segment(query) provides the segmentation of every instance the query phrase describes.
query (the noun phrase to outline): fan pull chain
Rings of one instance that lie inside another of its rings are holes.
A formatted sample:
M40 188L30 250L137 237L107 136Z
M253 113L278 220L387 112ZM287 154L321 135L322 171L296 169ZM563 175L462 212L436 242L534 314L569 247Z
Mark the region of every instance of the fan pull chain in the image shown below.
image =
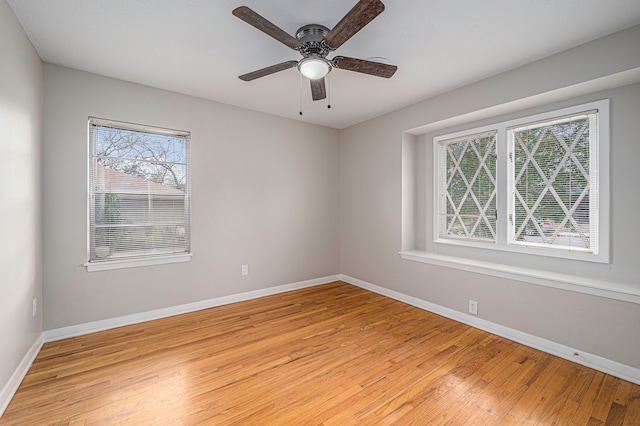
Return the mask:
M302 83L303 77L302 79L302 74L300 74L299 83L299 115L301 116L303 115L302 108L302 89L303 81Z
M330 109L331 107L331 78L329 73L327 76L327 83L328 99L328 103L327 108Z

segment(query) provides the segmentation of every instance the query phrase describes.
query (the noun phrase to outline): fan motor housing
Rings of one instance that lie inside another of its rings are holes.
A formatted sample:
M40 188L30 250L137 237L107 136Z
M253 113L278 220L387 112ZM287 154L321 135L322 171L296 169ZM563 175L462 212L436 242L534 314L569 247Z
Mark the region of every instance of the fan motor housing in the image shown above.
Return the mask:
M327 27L317 24L310 24L299 28L296 32L296 37L303 45L299 52L305 57L316 56L325 57L329 52L329 50L323 42L325 36L329 33L329 29Z

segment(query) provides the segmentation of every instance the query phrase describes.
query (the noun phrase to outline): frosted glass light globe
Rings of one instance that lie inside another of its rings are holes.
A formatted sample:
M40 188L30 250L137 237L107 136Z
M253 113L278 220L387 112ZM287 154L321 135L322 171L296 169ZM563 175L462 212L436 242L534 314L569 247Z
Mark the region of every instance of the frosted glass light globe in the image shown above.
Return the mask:
M298 68L302 75L307 78L314 80L320 79L324 77L329 73L331 69L331 65L326 59L318 57L308 57L301 60L298 64Z

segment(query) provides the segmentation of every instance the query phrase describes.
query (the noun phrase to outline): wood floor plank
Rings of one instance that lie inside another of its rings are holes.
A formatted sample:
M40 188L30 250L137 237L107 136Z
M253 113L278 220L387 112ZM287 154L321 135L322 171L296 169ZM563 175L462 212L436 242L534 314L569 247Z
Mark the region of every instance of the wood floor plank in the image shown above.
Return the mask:
M623 425L627 426L636 425L640 425L640 386L632 385L629 394L627 405L627 410L623 421Z
M264 424L273 425L440 424L461 425L496 424L640 425L640 386L619 379L342 282L337 282L45 344L0 421L0 425L227 425Z

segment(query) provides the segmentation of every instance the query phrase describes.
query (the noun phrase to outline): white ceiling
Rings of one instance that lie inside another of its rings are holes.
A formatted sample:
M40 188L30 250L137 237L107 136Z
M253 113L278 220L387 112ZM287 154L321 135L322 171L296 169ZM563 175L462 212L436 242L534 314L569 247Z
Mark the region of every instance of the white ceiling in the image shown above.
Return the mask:
M295 68L249 82L238 80L238 75L288 60L299 60L299 54L233 16L230 11L244 4L291 34L304 24L315 23L332 28L357 1L350 0L7 0L42 59L47 62L220 102L340 129L461 86L640 23L640 0L383 0L386 10L330 56L340 55L366 59L382 56L400 68L390 80L342 70L334 70L330 75L330 110L326 101L311 102L309 83L301 80ZM304 115L298 116L301 101Z

